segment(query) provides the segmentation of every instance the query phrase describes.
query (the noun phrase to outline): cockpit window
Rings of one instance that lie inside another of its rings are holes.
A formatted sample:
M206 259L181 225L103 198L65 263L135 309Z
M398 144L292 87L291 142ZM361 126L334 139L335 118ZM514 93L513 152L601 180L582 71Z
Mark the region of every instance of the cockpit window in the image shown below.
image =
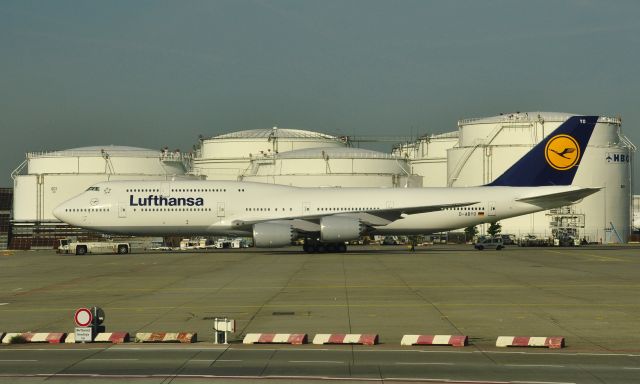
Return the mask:
M92 186L94 187L90 187L86 190L89 191L98 191L101 189L98 187Z

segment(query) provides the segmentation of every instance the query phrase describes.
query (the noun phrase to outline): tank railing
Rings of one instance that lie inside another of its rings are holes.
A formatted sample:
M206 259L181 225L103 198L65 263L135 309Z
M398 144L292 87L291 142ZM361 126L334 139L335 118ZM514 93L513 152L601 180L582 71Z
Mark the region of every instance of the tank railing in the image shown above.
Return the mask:
M18 175L22 174L27 165L27 159L25 159L17 168L12 171L11 176L12 180L15 180Z
M635 144L623 134L620 132L619 131L619 136L621 140L625 145L626 147L630 149L634 152L636 152L637 148Z
M104 154L110 156L144 158L158 158L162 160L170 160L181 161L185 158L189 158L192 156L187 153L178 153L174 152L164 153L161 151L156 152L152 151L128 151L116 150L114 151L105 149ZM98 151L72 151L66 150L64 151L49 151L29 152L25 155L27 159L31 159L43 157L100 157L105 155Z

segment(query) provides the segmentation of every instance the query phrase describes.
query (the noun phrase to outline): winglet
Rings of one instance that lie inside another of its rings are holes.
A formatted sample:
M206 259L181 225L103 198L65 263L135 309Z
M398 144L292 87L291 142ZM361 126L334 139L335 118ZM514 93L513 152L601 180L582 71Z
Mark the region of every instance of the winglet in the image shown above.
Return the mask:
M598 120L598 116L572 116L562 124L494 181L487 185L492 186L523 186L571 185L592 133Z

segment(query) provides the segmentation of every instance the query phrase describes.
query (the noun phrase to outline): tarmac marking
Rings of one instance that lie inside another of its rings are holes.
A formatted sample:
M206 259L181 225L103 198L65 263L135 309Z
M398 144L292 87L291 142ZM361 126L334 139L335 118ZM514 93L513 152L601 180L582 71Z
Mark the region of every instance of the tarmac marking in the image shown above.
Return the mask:
M565 308L569 307L576 308L633 308L640 307L640 303L617 304L603 303L439 303L435 302L432 304L442 307L497 307L501 308L518 307L556 307ZM290 308L345 308L349 307L354 308L425 308L426 304L422 302L418 303L405 303L391 304L387 302L380 302L379 304L375 303L369 304L294 304L287 306ZM201 307L185 306L156 306L154 307L117 307L109 308L110 311L131 311L140 312L174 310L194 310L201 309ZM18 313L57 312L67 312L71 308L17 308L15 309L7 309L6 312ZM252 308L256 309L261 308L281 308L283 304L274 304L272 305L228 305L212 306L209 308Z
M0 303L0 306L8 305L10 303Z
M454 363L438 362L396 362L393 364L400 365L455 365Z
M346 362L342 361L334 361L324 360L326 361L320 360L313 360L307 361L303 360L301 361L296 360L292 361L287 361L290 363L311 363L330 364L343 364Z
M627 260L619 259L617 258L598 255L594 254L586 253L579 252L581 253L570 253L552 250L547 250L547 252L565 255L578 256L586 256L591 257L597 260L598 261L607 262L605 261L624 262L630 262Z
M85 359L85 361L135 361L140 360L137 358L87 358L89 359Z
M623 367L623 369L630 370L640 370L640 367Z
M512 367L548 367L559 368L563 368L566 366L561 365L545 364L506 364L503 366Z
M21 360L23 359L8 360L2 359L0 362L36 362L39 360Z

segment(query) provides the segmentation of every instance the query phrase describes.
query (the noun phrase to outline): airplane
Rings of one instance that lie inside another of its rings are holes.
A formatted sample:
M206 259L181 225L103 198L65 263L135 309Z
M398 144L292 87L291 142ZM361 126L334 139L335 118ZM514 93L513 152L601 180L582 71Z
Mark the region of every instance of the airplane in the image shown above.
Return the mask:
M131 235L216 235L253 237L255 247L285 247L298 239L303 239L303 250L307 252L346 252L345 242L358 239L364 235L409 235L434 233L482 224L571 204L596 192L601 188L585 188L571 185L598 118L594 116L572 116L491 183L475 187L431 188L307 188L239 181L193 180L169 181L109 181L96 184L55 208L53 214L62 221L74 226L105 233Z

